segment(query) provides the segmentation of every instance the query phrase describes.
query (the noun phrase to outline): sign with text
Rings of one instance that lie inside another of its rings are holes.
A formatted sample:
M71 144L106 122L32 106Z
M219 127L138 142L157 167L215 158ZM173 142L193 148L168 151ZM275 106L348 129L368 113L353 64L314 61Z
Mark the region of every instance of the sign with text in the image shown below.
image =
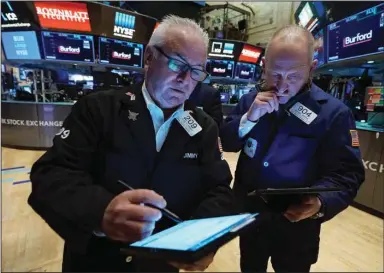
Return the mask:
M214 59L236 60L237 60L238 57L240 53L241 47L241 43L233 41L224 40L216 39L210 39L209 47L208 50L208 54L209 58Z
M257 64L259 60L263 50L262 48L254 46L248 44L244 44L243 48L242 50L238 61L250 63Z
M384 53L384 4L379 5L369 9L331 24L327 26L328 36L328 62L330 62L359 57L373 54Z
M54 1L50 2L34 2L36 12L42 28L53 29L71 30L88 32L91 31L91 27L87 8L87 4L83 3L69 2L61 2Z
M4 30L15 30L24 29L22 30L36 29L37 27L36 23L34 19L33 11L29 9L27 4L25 2L7 1L1 1L1 28Z
M142 44L147 44L154 30L157 20L153 18L136 13L103 5L97 5L89 2L88 6L92 16L97 13L101 20L92 20L92 31L94 34L109 38L119 39Z

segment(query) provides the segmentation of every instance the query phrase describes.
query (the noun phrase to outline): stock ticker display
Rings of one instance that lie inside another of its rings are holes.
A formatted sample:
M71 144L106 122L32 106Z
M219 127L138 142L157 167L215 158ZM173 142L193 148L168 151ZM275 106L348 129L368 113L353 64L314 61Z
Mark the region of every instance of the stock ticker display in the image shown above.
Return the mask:
M95 61L94 50L94 43L93 36L89 35L52 32L42 31L42 42L44 51L45 59L48 60L67 61L85 63L92 63Z
M332 62L356 57L384 52L384 4L379 5L329 25L327 28L328 34L328 62Z
M138 68L142 67L143 51L143 45L141 44L133 43L126 41L119 40L100 37L99 44L99 48L100 64L112 64L124 66L134 67L138 67Z

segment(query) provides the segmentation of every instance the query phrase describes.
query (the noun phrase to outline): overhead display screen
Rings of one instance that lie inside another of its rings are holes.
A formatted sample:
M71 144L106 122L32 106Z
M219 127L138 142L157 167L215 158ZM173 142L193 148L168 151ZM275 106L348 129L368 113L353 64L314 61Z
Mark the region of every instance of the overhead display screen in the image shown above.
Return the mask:
M314 55L313 59L319 60L318 61L317 68L325 64L326 54L325 55L324 37L324 30L321 29L316 35L314 35L315 40L318 42L319 47L314 50Z
M119 40L100 37L99 49L100 63L105 64L113 64L123 66L138 67L142 68L143 48L142 44L133 43L126 41Z
M233 78L234 68L234 61L218 60L214 60L208 59L207 61L206 70L210 73L211 77L228 78Z
M237 79L250 81L254 80L255 70L256 70L256 66L255 64L243 63L239 62L236 64L235 77L233 78Z
M9 60L37 60L41 59L40 52L35 31L19 31L17 32L2 32L2 40L5 57Z
M67 30L82 31L88 32L91 31L91 27L86 3L68 2L52 1L46 2L34 2L35 7L36 11L40 24L42 28Z
M215 39L210 39L210 41L208 51L208 56L213 59L214 59L237 60L241 51L242 47L242 44L238 42L232 41L223 40Z
M244 44L243 48L241 52L238 60L241 62L245 62L249 63L256 64L259 62L263 49L259 47L253 46L248 44Z
M27 7L26 2L6 1L1 1L1 28L4 30L13 30L26 29L24 30L32 29L36 29L36 24L31 11Z
M356 57L384 52L384 4L379 5L329 25L327 28L328 33L328 37L327 41L328 45L328 62L332 62Z
M94 43L93 36L88 35L76 34L64 33L42 31L42 40L45 58L47 60L69 61L74 62L78 62L93 63L95 58L94 57Z
M89 8L100 14L101 20L93 20L92 25L92 32L101 36L109 38L113 38L121 40L125 40L141 44L147 44L154 30L157 21L153 18L148 17L135 13L117 9L112 7L101 5L90 4Z

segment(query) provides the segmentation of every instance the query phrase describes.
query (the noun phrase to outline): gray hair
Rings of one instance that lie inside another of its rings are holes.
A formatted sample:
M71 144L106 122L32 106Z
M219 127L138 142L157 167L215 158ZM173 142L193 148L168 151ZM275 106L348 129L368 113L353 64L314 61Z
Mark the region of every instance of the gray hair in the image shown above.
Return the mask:
M265 55L266 56L267 56L269 48L274 41L291 42L293 42L303 38L304 37L308 44L309 61L311 62L313 58L315 46L315 40L313 36L310 31L301 26L297 25L288 25L281 28L275 32L271 39L266 48Z
M192 33L196 34L201 37L205 45L205 48L208 48L209 42L209 37L206 31L202 28L194 21L190 19L181 17L174 15L165 16L152 35L147 45L151 47L154 46L162 46L165 44L167 37L167 33L169 29L174 27L179 28L184 28L188 30L188 33Z

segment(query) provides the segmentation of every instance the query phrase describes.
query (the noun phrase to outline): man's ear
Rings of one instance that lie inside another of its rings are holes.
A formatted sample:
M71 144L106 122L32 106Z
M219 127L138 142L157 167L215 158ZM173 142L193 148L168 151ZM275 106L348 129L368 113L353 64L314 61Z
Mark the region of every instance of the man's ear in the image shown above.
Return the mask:
M147 46L145 51L144 54L144 67L145 69L149 66L153 59L153 53L152 48Z
M312 75L317 66L318 62L318 61L316 58L314 61L313 59L310 69L310 75L308 76L312 77Z

